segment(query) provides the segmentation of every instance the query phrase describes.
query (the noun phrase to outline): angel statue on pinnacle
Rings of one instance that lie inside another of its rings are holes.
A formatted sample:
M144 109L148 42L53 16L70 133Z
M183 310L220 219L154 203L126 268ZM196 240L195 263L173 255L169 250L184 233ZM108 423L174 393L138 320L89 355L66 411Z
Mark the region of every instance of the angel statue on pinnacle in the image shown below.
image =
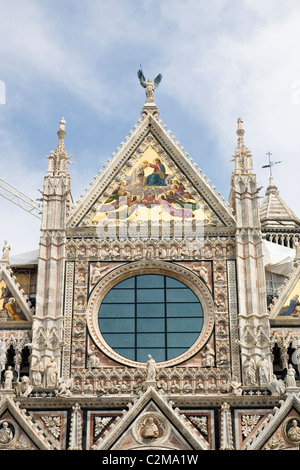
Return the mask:
M140 68L137 73L140 83L143 88L145 88L146 99L146 103L154 103L154 92L155 88L157 88L162 79L162 74L158 74L156 78L155 78L153 82L150 78L146 81L145 77L143 73L142 68Z

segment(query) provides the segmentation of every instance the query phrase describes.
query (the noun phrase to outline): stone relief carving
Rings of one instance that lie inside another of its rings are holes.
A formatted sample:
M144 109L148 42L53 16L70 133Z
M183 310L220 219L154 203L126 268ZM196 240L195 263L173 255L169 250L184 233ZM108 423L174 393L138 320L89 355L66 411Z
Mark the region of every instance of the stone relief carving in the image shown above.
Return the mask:
M241 429L243 437L246 438L251 432L255 427L259 421L261 417L260 415L256 415L252 414L254 415L242 415L241 420Z

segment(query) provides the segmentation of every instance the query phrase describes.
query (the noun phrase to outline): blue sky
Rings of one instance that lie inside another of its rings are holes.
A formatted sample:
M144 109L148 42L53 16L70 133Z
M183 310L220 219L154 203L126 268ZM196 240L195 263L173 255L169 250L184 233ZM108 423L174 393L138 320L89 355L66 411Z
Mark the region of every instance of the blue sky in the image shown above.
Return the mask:
M0 176L33 198L39 198L47 165L46 157L57 144L58 122L62 116L66 121L66 147L76 165L70 166L73 198L75 202L139 118L144 101L144 91L138 81L136 73L141 63L147 79L162 73L163 79L155 95L161 118L180 143L226 199L229 195L233 153L236 145L236 123L239 116L244 120L246 145L251 149L262 197L268 184L269 171L261 168L267 161L266 152L271 150L273 160L283 162L273 168L273 175L283 198L300 217L298 206L300 192L298 183L300 142L300 66L299 55L300 33L300 5L298 1L258 0L111 0L54 0L50 2L45 0L0 0L0 80L5 86L5 103L0 104ZM39 221L0 196L0 209L3 216L0 226L0 244L8 239L14 254L38 249Z

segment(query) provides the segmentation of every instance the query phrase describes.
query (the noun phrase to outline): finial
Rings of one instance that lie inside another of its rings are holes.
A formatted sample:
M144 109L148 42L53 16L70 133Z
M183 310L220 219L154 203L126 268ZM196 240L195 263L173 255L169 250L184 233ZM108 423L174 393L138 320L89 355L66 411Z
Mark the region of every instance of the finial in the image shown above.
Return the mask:
M59 123L60 125L60 129L64 130L65 132L65 126L66 122L64 118L63 116Z
M237 123L238 124L237 133L238 136L243 136L245 133L243 126L244 123L243 122L242 118L238 118Z
M65 130L65 126L66 122L64 118L62 118L59 122L59 129L57 133L59 138L59 141L63 141L66 134Z
M269 164L262 166L262 168L269 168L270 170L270 182L272 178L273 181L272 174L272 167L277 164L281 163L281 161L276 161L278 162L271 161L271 157L272 153L269 151L265 154L267 155L269 160Z
M154 80L153 83L150 78L146 81L144 74L142 70L142 66L137 72L138 78L142 87L145 88L145 92L146 96L145 106L155 106L154 92L155 88L157 88L162 79L162 74L158 74Z

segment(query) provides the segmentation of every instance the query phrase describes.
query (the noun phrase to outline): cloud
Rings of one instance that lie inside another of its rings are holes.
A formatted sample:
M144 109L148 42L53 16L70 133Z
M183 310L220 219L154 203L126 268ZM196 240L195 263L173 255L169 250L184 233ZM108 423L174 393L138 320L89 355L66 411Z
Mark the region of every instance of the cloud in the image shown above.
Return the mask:
M297 102L297 81L300 77L299 65L296 59L298 53L300 9L296 2L291 2L286 10L280 2L266 2L263 6L259 1L231 2L221 1L208 4L204 7L198 2L190 1L185 6L176 4L172 11L172 18L177 25L162 46L164 55L168 65L165 73L168 77L167 93L176 97L182 106L190 110L196 120L205 123L218 145L219 152L223 159L229 159L234 137L236 119L240 116L244 118L247 144L254 154L254 163L261 179L267 183L266 170L261 171L260 167L266 162L266 151L272 151L275 159L282 160L282 171L274 170L278 186L282 188L288 203L296 210L300 194L299 188L289 186L290 172L299 167L298 160L299 136L299 102ZM170 2L163 2L164 15L168 14Z
M266 152L271 150L273 159L283 162L274 168L275 179L284 200L298 213L299 186L291 183L290 173L297 174L299 166L300 67L298 63L300 8L295 0L284 3L280 0L214 0L210 2L167 0L143 0L139 2L128 0L105 2L93 0L78 2L68 0L60 1L2 1L0 23L0 56L2 67L0 79L6 84L6 104L0 106L0 146L1 176L33 197L42 184L47 164L45 157L56 145L56 134L59 119L64 116L67 122L67 147L74 156L75 166L70 168L75 201L108 157L124 138L137 119L144 100L144 92L138 84L136 71L141 62L146 76L153 78L159 72L163 73L163 81L156 93L162 119L179 137L182 144L225 197L229 194L230 176L233 165L230 161L236 144L236 122L238 117L244 118L246 144L251 150L260 185L268 185L268 172L260 167L267 162ZM1 227L0 236L9 230L17 238L13 225L14 217L9 214L9 225Z

